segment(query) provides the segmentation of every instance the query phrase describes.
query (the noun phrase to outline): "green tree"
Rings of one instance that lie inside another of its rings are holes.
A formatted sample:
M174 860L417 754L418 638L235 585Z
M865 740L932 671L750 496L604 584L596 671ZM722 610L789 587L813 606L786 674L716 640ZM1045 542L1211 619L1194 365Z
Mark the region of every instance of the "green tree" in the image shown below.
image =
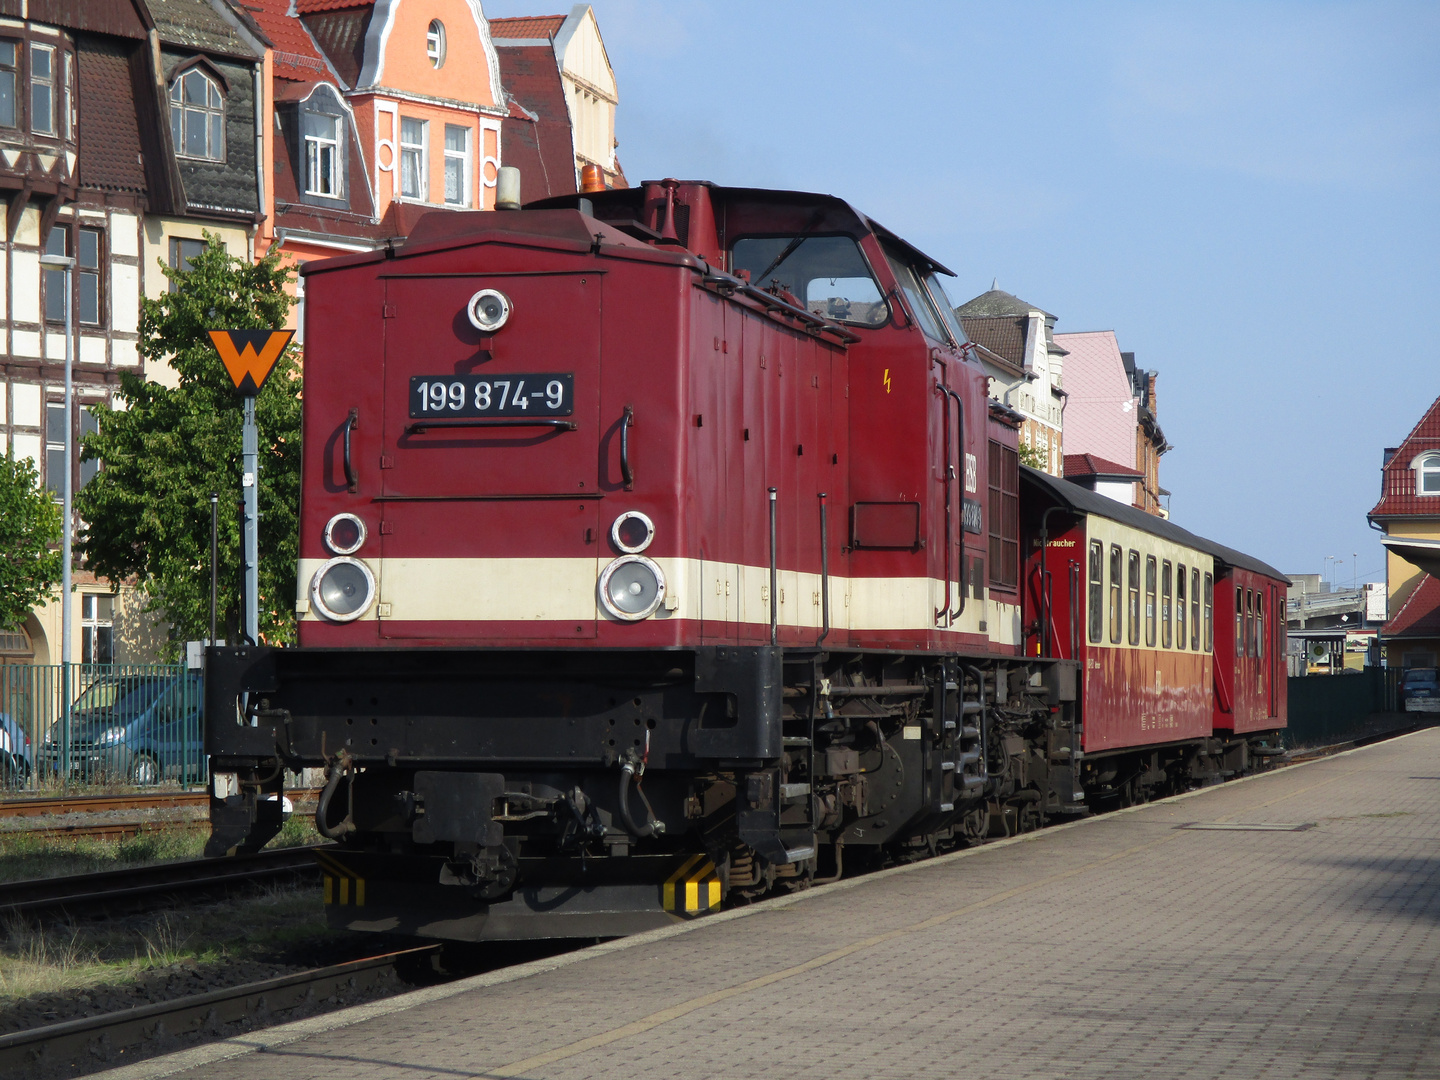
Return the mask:
M45 600L62 575L62 555L51 548L62 539L62 515L48 492L40 486L37 470L28 458L15 459L12 452L0 458L0 569L0 628L18 627L26 618L30 610Z
M148 597L149 609L159 611L169 621L172 652L184 641L208 636L209 598L210 492L219 492L219 630L229 641L239 640L242 601L241 528L241 437L243 406L206 331L213 329L282 328L293 300L284 289L290 273L275 254L252 264L228 254L217 236L206 234L207 246L186 271L163 267L172 289L158 298L142 300L140 353L147 363L168 362L179 377L175 388L122 373L119 396L125 407L97 412L98 431L84 440L83 460L100 459L105 465L76 499L79 513L88 524L81 545L90 570L117 581L134 576ZM293 641L301 432L299 358L293 345L287 348L258 398L260 546L259 625L262 638L272 644Z
M1037 448L1023 443L1019 446L1019 460L1022 465L1044 471L1048 465L1047 455Z

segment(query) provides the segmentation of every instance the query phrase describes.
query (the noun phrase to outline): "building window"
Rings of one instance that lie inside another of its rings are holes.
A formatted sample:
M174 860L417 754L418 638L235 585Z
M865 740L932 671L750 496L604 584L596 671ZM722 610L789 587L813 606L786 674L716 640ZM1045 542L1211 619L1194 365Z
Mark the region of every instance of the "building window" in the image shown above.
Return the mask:
M1176 618L1177 648L1185 649L1187 645L1187 581L1186 568L1184 564L1179 564L1177 571L1176 605Z
M1112 644L1120 644L1122 637L1122 621L1123 617L1122 598L1122 549L1116 545L1111 545L1109 556L1109 639Z
M175 80L170 91L170 113L172 136L176 152L183 157L219 161L224 160L224 121L223 98L217 83L201 69L192 67Z
M340 118L323 114L305 113L305 129L306 194L335 198L341 197L339 152L340 148Z
M1091 643L1099 643L1102 637L1104 588L1103 573L1103 545L1098 541L1092 541L1089 548L1088 633Z
M82 599L81 631L82 635L82 664L107 664L113 662L113 617L115 596L104 594L83 594Z
M18 65L19 54L16 41L10 40L0 40L0 127L15 129L18 125L17 97L19 76Z
M101 322L101 230L83 227L78 229L76 284L77 293L78 321L83 325L98 326Z
M443 66L446 56L446 37L443 23L438 20L432 20L427 28L426 45L427 56L433 68L438 69Z
M55 81L54 74L55 50L51 46L31 45L31 127L34 132L42 134L56 134L55 113Z
M1128 595L1128 643L1133 646L1138 646L1140 642L1140 554L1131 548L1128 553L1127 573Z
M445 124L444 166L445 170L445 202L450 205L469 206L470 174L469 128L462 126Z
M21 627L6 629L0 627L0 655L17 656L28 658L33 658L33 648L27 632Z
M1145 643L1148 648L1154 648L1156 644L1156 631L1157 571L1157 561L1155 556L1147 556L1145 570L1145 595L1146 601L1145 620L1146 624Z
M63 496L66 448L65 443L66 426L65 421L65 408L63 402L53 402L46 405L46 485L55 495L57 499ZM78 408L79 430L75 443L73 459L79 466L77 490L90 482L99 470L101 464L97 459L79 463L81 444L85 436L98 432L98 425L93 413L89 408Z
M989 556L992 587L1015 589L1019 580L1019 549L1018 452L993 440L989 444Z
M66 271L62 268L47 267L43 271L44 301L45 318L49 322L64 323L66 315ZM61 225L51 229L46 241L46 254L56 256L70 256L70 231Z
M403 198L423 199L427 198L427 122L406 117L401 119L401 194Z
M187 272L192 269L192 260L199 256L206 248L206 241L197 239L172 238L170 242L170 255L169 264L174 269ZM175 292L177 288L177 282L171 278L169 285L169 292Z
M1431 452L1420 458L1416 465L1417 475L1416 491L1422 495L1440 495L1440 453Z
M1172 564L1168 559L1162 562L1161 585L1161 625L1162 647L1168 649L1172 647L1173 640L1172 629L1173 584L1173 573Z

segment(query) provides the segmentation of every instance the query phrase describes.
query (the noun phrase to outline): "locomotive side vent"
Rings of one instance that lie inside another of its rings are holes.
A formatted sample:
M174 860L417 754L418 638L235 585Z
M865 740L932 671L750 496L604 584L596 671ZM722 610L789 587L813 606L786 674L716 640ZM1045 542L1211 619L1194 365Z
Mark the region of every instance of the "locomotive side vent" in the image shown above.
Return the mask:
M1301 832L1315 828L1317 823L1218 823L1194 822L1174 827L1183 830L1212 831L1267 832Z

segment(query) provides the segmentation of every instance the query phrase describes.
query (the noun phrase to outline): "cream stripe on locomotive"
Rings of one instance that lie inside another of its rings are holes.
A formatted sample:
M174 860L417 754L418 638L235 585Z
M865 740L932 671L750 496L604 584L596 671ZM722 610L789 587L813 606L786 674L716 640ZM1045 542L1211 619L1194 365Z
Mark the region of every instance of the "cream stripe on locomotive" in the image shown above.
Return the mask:
M1198 652L1207 653L1213 640L1213 588L1215 569L1212 555L1093 513L1087 517L1085 549L1072 553L1080 562L1085 619L1078 632L1090 647L1166 651L1192 653L1192 618L1198 612L1192 593L1193 571L1198 569L1200 586ZM1092 636L1093 596L1091 545L1098 540L1101 544L1099 641ZM1113 549L1120 548L1118 642L1113 640L1112 601L1116 598L1112 581ZM1170 565L1171 646L1165 646L1164 619L1165 563ZM1179 645L1178 576L1181 565L1185 567L1184 645ZM1130 552L1137 554L1138 605L1132 606ZM1150 641L1150 558L1154 558L1154 641ZM1056 572L1059 560L1052 545L1049 566L1056 583L1062 580ZM1211 595L1205 596L1206 575L1210 575ZM1136 630L1132 632L1132 616L1138 607ZM1206 618L1210 620L1211 636L1207 642Z
M363 560L377 580L377 600L359 618L416 621L587 621L608 617L597 603L598 578L606 563L592 558L393 558ZM661 557L654 559L666 577L666 601L651 618L760 624L769 623L769 567ZM946 604L945 582L927 578L846 578L830 575L831 626L872 631L937 629L935 611ZM779 623L818 630L823 624L820 575L782 569L777 574L780 597ZM1021 619L1019 606L970 597L952 625L937 628L973 634L985 633L1000 644L1019 644ZM318 620L308 601L311 579L326 560L300 559L297 610L304 620ZM960 583L950 584L949 607L959 607Z

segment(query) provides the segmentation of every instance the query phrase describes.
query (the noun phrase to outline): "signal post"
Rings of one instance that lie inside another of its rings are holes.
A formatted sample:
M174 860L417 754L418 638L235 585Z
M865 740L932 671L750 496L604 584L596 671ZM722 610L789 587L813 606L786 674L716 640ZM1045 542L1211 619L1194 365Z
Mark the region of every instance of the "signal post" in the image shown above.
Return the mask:
M243 636L251 645L258 644L258 432L256 421L256 398L294 334L291 330L211 330L209 334L236 389L244 398L244 418L242 430L242 486L244 510L242 532L243 576Z

